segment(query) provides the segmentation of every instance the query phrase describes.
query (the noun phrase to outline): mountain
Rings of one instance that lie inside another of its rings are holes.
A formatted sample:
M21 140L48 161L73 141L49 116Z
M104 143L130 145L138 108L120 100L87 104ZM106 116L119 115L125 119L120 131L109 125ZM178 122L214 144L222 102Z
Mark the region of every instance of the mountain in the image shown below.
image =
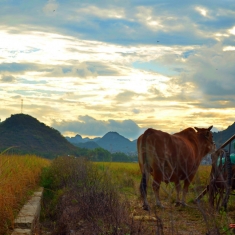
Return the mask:
M82 136L78 134L74 137L64 137L71 143L76 144L81 143L85 143L90 141L94 142L98 140L99 139L101 138L99 137L97 137L93 139L87 138L89 137L84 138L80 137Z
M37 155L49 158L53 158L59 155L76 155L79 149L73 145L66 140L58 131L40 122L36 119L28 115L22 114L14 114L16 115L11 115L11 117L0 123L0 152L1 152L11 147L13 148L10 151L14 153L29 154L37 154Z
M219 147L235 134L235 122L230 126L228 126L228 128L222 131L217 132L213 132L213 138L216 144L217 148Z
M79 147L92 149L95 148L95 145L90 145L87 143L91 142L95 142L98 146L103 148L111 152L121 152L130 154L131 153L137 153L137 140L130 141L130 140L122 136L116 132L109 132L106 134L101 138L98 137L93 139L85 138L84 139L79 135L74 136L76 137L66 137L67 140L72 143ZM235 135L235 122L225 130L218 132L213 132L214 141L215 141L217 148L219 147L227 140L232 136Z
M100 139L95 142L101 147L111 152L122 152L126 153L137 152L137 148L135 144L133 142L117 133L118 132L109 132Z
M109 132L106 134L101 138L99 137L93 139L85 138L84 139L79 135L78 134L74 137L66 137L67 140L71 143L82 148L86 148L93 149L96 147L94 146L100 147L112 153L117 152L122 152L128 154L133 154L137 153L137 140L131 141L128 139L122 136L116 132Z

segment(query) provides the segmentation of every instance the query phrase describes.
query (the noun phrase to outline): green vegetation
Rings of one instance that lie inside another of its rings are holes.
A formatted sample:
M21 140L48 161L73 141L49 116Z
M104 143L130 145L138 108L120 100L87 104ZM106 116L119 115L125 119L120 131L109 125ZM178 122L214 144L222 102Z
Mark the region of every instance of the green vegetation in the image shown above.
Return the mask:
M49 168L43 173L42 180L42 184L44 187L44 195L41 218L42 225L55 234L67 234L68 231L75 231L84 234L137 234L140 229L140 223L135 223L130 216L130 205L129 201L122 197L117 186L113 183L111 172L107 170L102 171L94 164L82 158L66 157L59 157L54 160Z
M39 185L40 177L42 169L50 164L48 160L31 155L21 156L10 155L6 155L0 154L0 234L8 234L13 227L14 218L18 213L25 200L27 200L31 192Z
M22 114L16 114L5 120L4 122L0 123L0 152L10 147L15 147L11 149L11 153L22 154L33 154L51 159L59 155L71 154L75 155L78 154L79 149L74 146L67 141L58 131L52 128L47 126L43 123L41 123L36 119L28 115Z
M141 176L138 163L98 162L91 162L84 158L67 157L58 157L51 161L33 156L24 156L0 155L0 167L1 171L0 180L0 234L8 234L9 229L13 227L13 220L20 208L33 190L40 185L44 186L44 193L42 205L41 217L40 221L43 229L58 235L75 233L82 234L113 234L111 235L145 234L233 234L228 224L234 222L235 215L234 210L234 198L231 194L228 207L228 212L223 211L216 213L213 209L209 207L207 195L204 196L200 203L195 204L194 199L207 185L211 168L210 166L200 166L197 174L191 186L187 199L188 207L174 207L175 189L173 184L161 185L160 195L165 206L165 209L155 208L155 198L151 188L151 180L149 185L148 196L151 207L151 212L142 211L142 200L140 199L139 186Z
M50 159L60 156L66 156L70 155L80 157L80 156L84 157L85 156L92 161L121 161L125 162L134 161L137 159L137 156L131 157L123 153L116 153L112 154L108 151L102 148L91 149L81 148L77 147L70 143L56 130L40 122L36 119L28 115L22 114L16 114L7 119L3 122L0 123L0 152L9 149L11 154L17 154L21 155L28 154L33 154L44 157Z
M137 161L137 156L128 156L127 154L120 152L112 153L112 154L108 151L102 148L95 148L97 149L89 150L87 149L83 156L88 156L88 159L95 162L130 162Z

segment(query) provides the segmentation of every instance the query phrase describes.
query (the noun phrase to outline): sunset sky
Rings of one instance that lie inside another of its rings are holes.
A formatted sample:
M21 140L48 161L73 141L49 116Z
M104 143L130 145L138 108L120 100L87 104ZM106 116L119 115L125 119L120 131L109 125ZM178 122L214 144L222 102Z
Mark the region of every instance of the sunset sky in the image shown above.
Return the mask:
M221 131L234 123L235 119L235 0L186 1L146 0L102 0L98 1L60 0L0 0L0 118L2 122L13 114L23 112L56 129L66 136L74 136L78 133L84 137L102 136L109 131L115 131L130 139L136 139L146 128L150 127L171 133L177 132L190 126L205 127L214 126L214 131ZM23 99L23 109L20 108Z

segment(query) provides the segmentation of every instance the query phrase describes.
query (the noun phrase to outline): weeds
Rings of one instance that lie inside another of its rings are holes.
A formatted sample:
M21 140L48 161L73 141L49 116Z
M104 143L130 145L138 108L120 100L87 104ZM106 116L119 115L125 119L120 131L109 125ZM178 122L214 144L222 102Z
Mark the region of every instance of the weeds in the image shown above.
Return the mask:
M140 222L135 222L130 216L130 202L120 195L119 188L112 180L112 176L108 170L104 171L100 171L95 163L93 164L81 158L65 157L61 157L54 160L50 168L43 177L44 181L48 183L48 177L51 183L43 190L50 192L50 195L44 195L43 206L43 212L41 219L43 225L48 227L49 230L53 230L53 234L70 234L74 233L85 234L110 234L114 235L133 234L148 234L147 230L143 233L144 228ZM50 196L52 192L53 197ZM47 205L53 205L52 207Z
M217 215L213 209L208 206L208 201L206 195L199 204L194 204L194 199L208 183L210 167L200 167L197 175L191 185L187 200L189 207L174 207L175 188L170 184L161 186L161 196L164 200L166 207L165 209L160 209L155 207L155 197L150 188L148 197L151 205L151 213L142 210L139 192L140 173L138 164L134 163L92 163L81 158L67 157L59 157L52 161L51 165L43 163L38 171L35 165L39 165L32 156L25 158L16 156L24 162L23 166L15 160L15 156L0 156L0 170L5 169L0 176L0 209L1 223L0 228L11 228L13 220L17 210L19 210L19 203L15 206L13 211L8 215L9 210L5 207L5 202L9 196L6 190L1 188L7 178L14 176L8 185L8 189L13 191L18 195L11 198L16 198L20 195L24 198L38 183L38 177L33 178L32 173L40 174L42 171L41 183L44 187L44 192L41 215L42 226L54 235L79 234L121 235L126 234L132 235L165 234L190 234L194 235L201 234L233 234L228 224L234 222L230 219L235 217L234 213L222 211ZM19 191L17 187L22 186L23 188L23 183L19 182L19 172L26 177L24 180L28 182L27 191ZM234 198L231 196L228 208L234 208ZM12 164L10 157L17 164L11 168L5 167ZM16 180L16 186L12 183ZM2 222L5 217L9 218ZM151 182L149 186L151 189Z
M7 155L1 154L0 157L0 234L8 234L14 225L14 219L21 207L25 201L30 195L38 184L42 168L47 165L49 165L49 161L38 157L29 155L25 156L21 156Z

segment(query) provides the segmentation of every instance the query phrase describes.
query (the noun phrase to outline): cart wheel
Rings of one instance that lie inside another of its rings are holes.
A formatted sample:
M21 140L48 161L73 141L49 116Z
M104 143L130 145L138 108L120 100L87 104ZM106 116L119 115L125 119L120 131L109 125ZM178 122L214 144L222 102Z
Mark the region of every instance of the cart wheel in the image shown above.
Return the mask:
M213 163L210 177L209 192L209 199L210 205L219 211L220 209L224 208L224 210L227 210L227 205L229 198L231 190L232 168L232 166L230 156L228 151L223 149L221 149L215 153L218 155L214 157L214 165ZM224 155L225 159L224 163L222 162L222 158ZM219 158L219 165L217 165L217 162Z

